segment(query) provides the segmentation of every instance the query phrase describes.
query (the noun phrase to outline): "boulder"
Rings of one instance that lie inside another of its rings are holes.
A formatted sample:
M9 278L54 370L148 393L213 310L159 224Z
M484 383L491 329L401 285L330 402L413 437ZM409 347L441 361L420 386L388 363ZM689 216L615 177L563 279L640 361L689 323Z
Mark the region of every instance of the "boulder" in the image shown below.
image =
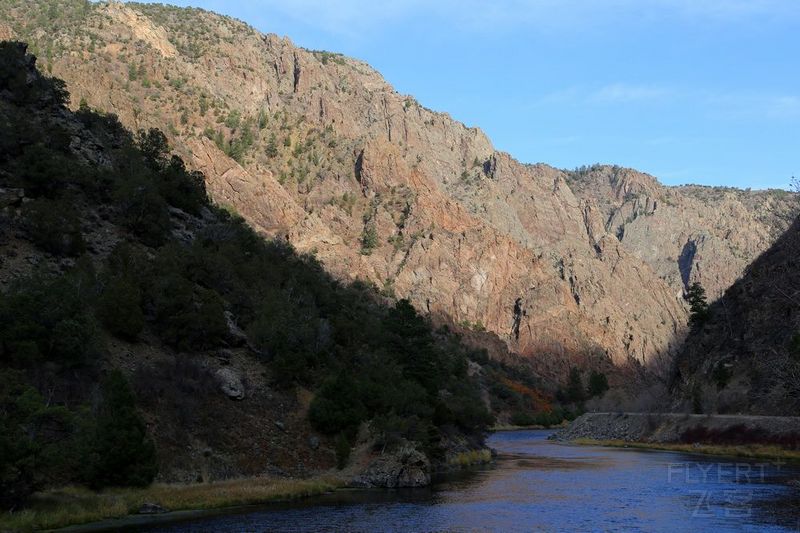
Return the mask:
M226 367L217 371L215 375L220 385L221 390L225 395L234 400L243 400L245 397L245 388L242 375L232 368Z
M139 514L160 514L168 512L165 508L158 504L148 502L141 505L138 511Z
M394 451L381 456L372 461L364 472L351 481L351 486L367 488L385 488L418 487L429 485L431 480L430 471L430 463L427 457L413 446L406 444Z

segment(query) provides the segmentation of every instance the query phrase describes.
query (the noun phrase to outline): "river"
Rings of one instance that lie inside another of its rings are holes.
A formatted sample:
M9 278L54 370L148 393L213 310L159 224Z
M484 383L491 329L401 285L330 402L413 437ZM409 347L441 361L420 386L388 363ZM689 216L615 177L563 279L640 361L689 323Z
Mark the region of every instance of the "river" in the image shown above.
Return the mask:
M495 466L443 479L428 489L385 491L344 491L294 504L278 505L163 526L153 531L176 532L225 531L513 531L720 531L800 531L800 489L789 485L791 479L800 479L798 466L730 460L689 454L631 449L561 445L547 440L548 431L496 432L488 443L500 453Z

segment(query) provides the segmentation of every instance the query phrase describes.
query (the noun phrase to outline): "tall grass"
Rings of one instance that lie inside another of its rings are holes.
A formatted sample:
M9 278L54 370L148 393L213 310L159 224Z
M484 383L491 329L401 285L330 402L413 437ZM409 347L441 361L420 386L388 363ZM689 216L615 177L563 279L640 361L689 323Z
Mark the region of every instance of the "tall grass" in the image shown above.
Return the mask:
M449 458L448 462L451 466L455 466L463 468L480 464L485 464L491 462L492 458L491 450L487 449L482 449L478 450L473 450L457 454Z
M155 503L171 511L186 510L202 510L262 503L301 498L329 492L339 487L341 483L331 478L317 478L305 480L280 480L265 478L248 478L202 484L155 484L145 489L111 489L98 493L83 488L71 487L49 491L35 495L30 508L16 513L0 515L0 531L27 531L58 528L135 514L144 503Z
M752 459L795 461L800 462L800 450L793 450L773 445L750 444L746 445L687 444L683 443L651 443L614 440L575 439L572 444L649 449L720 456L725 456Z

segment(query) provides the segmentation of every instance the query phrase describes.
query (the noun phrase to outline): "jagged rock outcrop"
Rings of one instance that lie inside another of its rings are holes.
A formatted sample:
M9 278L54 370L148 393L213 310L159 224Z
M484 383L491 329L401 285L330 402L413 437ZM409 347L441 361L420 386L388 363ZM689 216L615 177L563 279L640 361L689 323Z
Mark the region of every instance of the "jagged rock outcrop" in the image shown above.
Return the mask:
M668 189L634 171L625 171L604 182L605 176L589 177L594 186L580 186L573 175L545 165L524 165L495 149L483 133L421 106L413 98L399 94L365 63L332 53L307 51L276 35L264 35L238 21L207 12L146 4L89 4L54 21L45 39L26 3L18 1L0 17L15 33L45 52L54 74L67 80L75 105L82 100L97 109L115 114L130 128L158 127L167 133L191 167L204 171L214 200L232 207L260 231L287 238L299 251L315 254L329 270L342 277L367 279L395 296L409 298L418 309L445 320L495 332L514 351L527 355L547 354L565 358L593 353L622 362L674 350L684 335L687 313L681 294L682 277L702 280L714 295L733 281L749 260L767 247L780 222L757 226L729 237L725 229L757 218L780 198L759 202L722 200L710 216L707 202L690 191Z
M424 454L412 446L404 445L393 452L378 456L368 466L365 471L351 481L351 486L367 488L387 488L420 487L429 485L431 478L431 467L430 462Z
M793 195L784 191L744 191L730 188L693 186L663 187L653 177L630 169L597 165L571 172L569 182L576 195L588 201L597 202L607 232L617 236L626 249L649 265L679 294L694 282L701 282L711 298L716 299L739 278L746 267L786 230L797 211L797 203Z

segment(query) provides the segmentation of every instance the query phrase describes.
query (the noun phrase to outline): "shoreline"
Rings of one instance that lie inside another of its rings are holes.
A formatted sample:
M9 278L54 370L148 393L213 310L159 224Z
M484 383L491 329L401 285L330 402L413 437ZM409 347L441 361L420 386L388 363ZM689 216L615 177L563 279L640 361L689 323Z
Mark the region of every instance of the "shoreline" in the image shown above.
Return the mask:
M306 479L280 479L261 477L251 477L205 483L157 483L145 488L112 488L99 492L82 487L71 486L43 491L33 496L31 506L12 514L0 513L0 531L60 531L73 533L128 529L177 522L221 514L248 512L270 504L285 504L321 496L350 491L392 490L379 488L361 488L349 486L344 477L329 473ZM439 470L432 473L445 475L490 464L495 460L491 449L485 448L455 455ZM153 503L162 510L150 513L141 513L140 508Z
M800 450L791 450L774 445L718 445L697 443L693 444L673 443L659 443L610 439L606 440L586 438L581 438L562 442L566 444L580 446L601 446L617 448L628 448L659 451L666 451L722 457L745 459L760 459L772 461L778 461L800 463Z
M200 484L154 484L149 487L140 489L133 488L111 489L101 492L94 492L86 488L68 487L46 491L35 495L33 506L13 514L3 513L0 517L0 531L60 530L65 531L95 531L177 520L271 503L289 502L334 492L343 488L344 482L332 476L321 476L307 479L275 479L254 477ZM149 514L138 512L144 504L156 504L167 511Z
M501 432L505 432L539 430L553 430L553 431L567 427L570 423L566 421L559 424L550 426L536 425L522 426L512 425L494 426L486 430L490 433Z

